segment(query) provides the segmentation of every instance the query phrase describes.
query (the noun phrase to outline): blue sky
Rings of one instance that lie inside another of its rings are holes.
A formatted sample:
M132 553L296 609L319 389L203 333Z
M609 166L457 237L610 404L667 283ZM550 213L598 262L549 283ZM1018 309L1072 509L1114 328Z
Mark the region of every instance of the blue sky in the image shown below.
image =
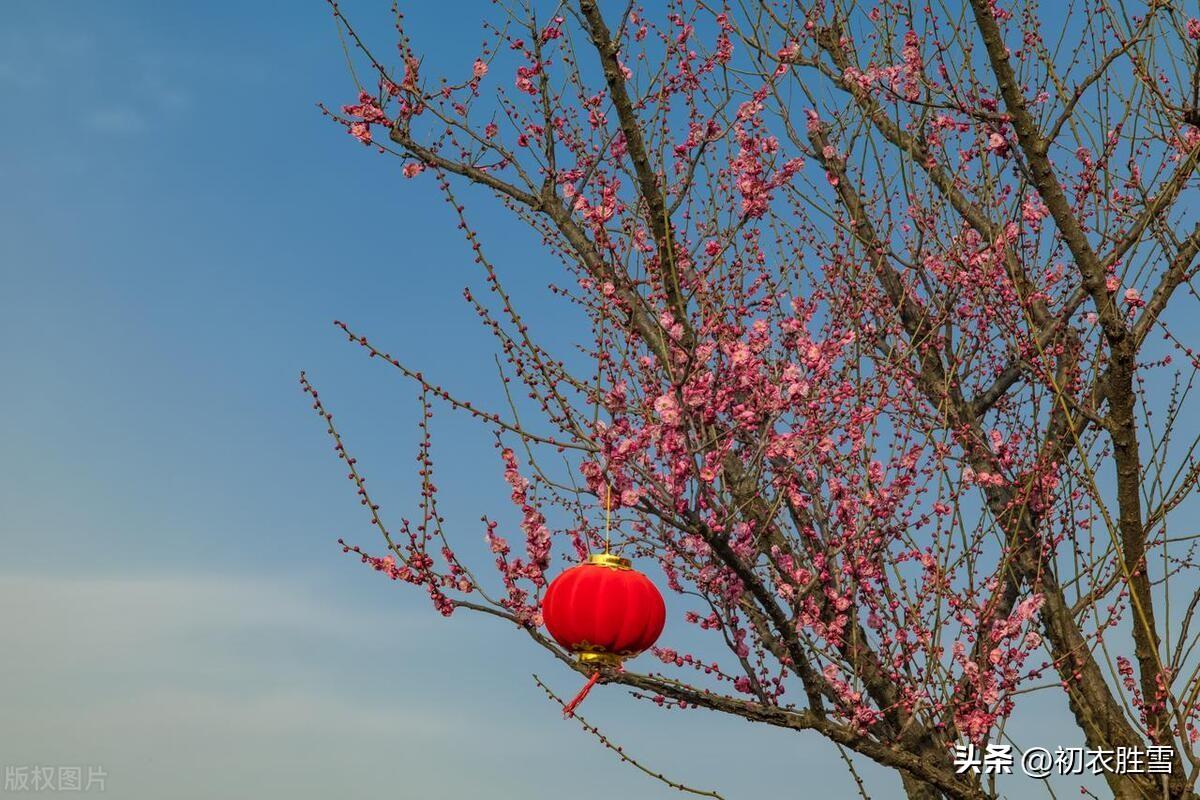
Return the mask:
M8 3L0 36L0 150L0 339L5 457L0 463L0 608L5 609L5 679L0 685L0 764L104 765L110 795L125 798L279 797L552 798L677 797L612 758L546 701L529 677L536 670L565 694L579 681L495 622L462 616L443 622L420 593L389 583L338 551L338 536L379 548L295 379L306 367L393 518L414 507L417 405L412 387L336 335L330 321L338 317L464 396L498 401L492 342L459 294L481 282L433 184L402 181L397 164L357 145L315 108L355 99L331 17L322 2L172 4L128 1L117 4ZM709 716L700 725L602 688L584 708L616 740L657 769L728 797L848 796L852 786L828 744ZM481 512L503 516L509 503L489 434L443 411L434 419L442 498L449 524L468 553L482 549ZM492 203L470 205L489 252L532 321L565 327L542 287L556 265ZM475 24L447 25L441 4L413 4L407 16L434 66L468 64L483 34ZM388 46L387 2L357 0L342 6ZM462 3L455 18L472 21L490 12L491 3ZM877 798L898 795L889 779L867 769Z
M376 544L316 418L297 387L297 371L307 367L393 515L412 509L416 403L412 388L336 336L331 320L341 317L465 395L496 399L494 348L459 293L477 275L435 187L400 180L396 165L357 145L315 109L354 100L354 91L329 13L314 3L8 4L0 37L0 94L7 110L0 131L0 348L5 412L0 418L6 456L0 463L0 604L6 618L0 761L6 765L104 765L109 795L125 798L317 797L557 797L569 783L576 798L675 796L615 760L546 701L529 678L537 670L564 694L578 681L498 624L461 615L448 622L433 614L422 594L385 581L338 551L336 537ZM588 714L655 768L734 796L754 796L793 785L796 774L824 770L833 752L821 744L714 718L701 727L605 689L589 699ZM491 439L467 421L442 413L435 420L444 507L468 553L483 540L478 515L509 507ZM532 316L552 321L555 308L539 300L547 269L504 218L480 204L493 255ZM467 56L483 34L476 25L446 26L437 10L415 3L409 23L432 44L433 59ZM385 3L346 4L389 42ZM480 2L460 15L468 20L489 12ZM763 757L787 767L763 769Z

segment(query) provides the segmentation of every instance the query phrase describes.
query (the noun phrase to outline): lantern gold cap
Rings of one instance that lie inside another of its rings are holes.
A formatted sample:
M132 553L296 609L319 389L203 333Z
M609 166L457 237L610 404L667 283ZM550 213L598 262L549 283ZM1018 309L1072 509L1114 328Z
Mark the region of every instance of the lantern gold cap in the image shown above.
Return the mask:
M624 570L631 569L631 564L630 560L605 552L607 553L597 553L589 555L585 562L586 564Z
M618 667L622 662L623 658L617 654L605 652L587 651L577 653L579 664L599 667L603 666L608 667Z

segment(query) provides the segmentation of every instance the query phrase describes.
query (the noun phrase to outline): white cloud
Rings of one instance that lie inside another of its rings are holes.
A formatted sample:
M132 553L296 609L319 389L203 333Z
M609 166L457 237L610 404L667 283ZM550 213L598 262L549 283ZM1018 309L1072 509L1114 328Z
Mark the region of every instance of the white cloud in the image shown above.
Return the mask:
M151 643L165 632L234 626L251 629L265 625L307 629L324 634L355 632L365 635L368 622L346 617L304 590L299 576L291 582L275 579L184 574L152 577L0 575L0 606L26 608L25 624L13 631L33 653L66 648L94 653ZM62 636L63 629L72 631L70 638Z
M293 581L205 576L104 578L65 576L0 576L0 607L10 611L4 627L5 681L0 684L0 707L5 708L6 724L0 728L0 764L103 766L109 795L124 798L200 798L246 796L326 797L353 782L356 793L378 794L389 785L386 771L372 772L381 761L406 761L396 748L424 755L420 767L438 773L430 752L454 759L461 714L443 712L434 703L377 694L386 681L373 679L363 688L345 684L365 659L381 656L381 632L414 634L437 621L358 610L353 613L308 588L300 575ZM489 727L487 720L473 720L470 725Z

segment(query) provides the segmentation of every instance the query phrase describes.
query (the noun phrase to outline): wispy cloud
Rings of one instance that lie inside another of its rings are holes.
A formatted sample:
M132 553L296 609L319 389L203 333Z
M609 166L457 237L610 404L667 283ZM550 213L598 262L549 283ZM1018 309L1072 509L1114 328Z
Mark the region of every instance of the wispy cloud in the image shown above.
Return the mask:
M191 105L191 95L182 87L176 68L177 60L169 60L150 43L140 42L134 47L116 37L97 36L94 32L55 28L0 34L0 92L16 95L8 102L18 105L40 95L68 87L79 99L81 121L88 130L107 135L137 135L149 130L151 119L160 116L173 116L185 112Z
M145 130L147 126L145 117L139 112L133 109L125 107L110 107L93 110L86 115L85 120L87 127L98 132L114 134L137 134Z
M368 703L343 684L348 665L368 655L381 630L423 629L425 617L407 623L401 618L353 614L304 590L302 581L197 576L106 578L63 576L0 576L0 607L23 610L5 624L5 681L0 684L0 705L17 724L0 728L0 759L4 764L101 765L108 772L107 789L124 798L246 796L327 797L370 757L381 758L413 736L444 738L446 755L453 755L454 723L436 708L381 698ZM360 788L384 789L384 776L362 775ZM341 650L343 661L322 670L321 659ZM258 793L269 780L287 791Z

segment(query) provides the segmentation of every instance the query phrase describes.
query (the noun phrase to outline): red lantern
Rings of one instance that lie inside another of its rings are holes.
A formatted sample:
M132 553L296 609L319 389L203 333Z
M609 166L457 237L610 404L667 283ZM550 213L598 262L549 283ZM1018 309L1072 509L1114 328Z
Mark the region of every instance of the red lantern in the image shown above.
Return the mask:
M606 553L591 555L584 563L565 571L550 584L542 603L543 618L550 633L559 644L577 655L580 663L603 667L615 667L652 646L662 632L665 621L665 604L659 591L645 575L633 569L629 560ZM582 692L565 709L568 716L599 678L601 672L597 669Z

